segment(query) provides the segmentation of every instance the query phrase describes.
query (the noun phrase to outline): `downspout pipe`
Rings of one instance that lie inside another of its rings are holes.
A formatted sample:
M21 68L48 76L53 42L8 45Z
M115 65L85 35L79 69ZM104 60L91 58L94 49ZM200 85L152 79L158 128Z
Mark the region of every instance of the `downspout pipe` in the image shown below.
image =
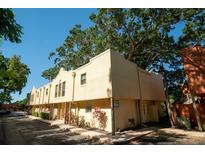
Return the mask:
M141 89L141 84L139 72L140 71L138 67L137 68L137 73L138 79L139 89L139 93L140 99L138 101L139 114L139 118L140 122L139 120L140 124L140 128L142 125L142 120L141 107L142 94Z
M111 106L111 110L112 124L112 134L114 137L115 133L115 118L114 105L114 100L111 96L110 100Z
M74 102L74 98L75 94L74 96L75 92L74 94L75 86L75 79L76 73L74 72L72 72L73 82L72 95L72 102L69 103L69 119L68 120L70 125L71 123L71 106Z

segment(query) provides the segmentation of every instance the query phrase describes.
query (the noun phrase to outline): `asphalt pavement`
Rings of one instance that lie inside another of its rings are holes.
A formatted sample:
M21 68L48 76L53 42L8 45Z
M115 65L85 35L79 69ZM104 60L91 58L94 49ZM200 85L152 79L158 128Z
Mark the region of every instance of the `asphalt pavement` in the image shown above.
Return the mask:
M61 129L57 126L51 126L42 122L38 120L34 120L27 117L24 112L12 112L9 114L4 114L0 116L0 144L3 145L64 145L85 144L100 144L95 140L83 137L78 134L71 132L68 130Z

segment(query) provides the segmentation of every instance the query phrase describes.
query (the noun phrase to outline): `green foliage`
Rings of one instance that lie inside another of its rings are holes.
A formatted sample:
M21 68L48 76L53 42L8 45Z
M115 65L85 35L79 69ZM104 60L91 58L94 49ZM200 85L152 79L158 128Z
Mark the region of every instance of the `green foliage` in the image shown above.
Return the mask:
M183 116L181 117L177 117L177 121L178 127L188 129L186 130L191 130L191 124L189 118Z
M32 112L32 115L36 117L39 117L40 115L40 113L38 112Z
M2 55L2 53L0 53L0 103L9 102L12 100L10 93L14 93L17 92L21 93L22 88L25 87L27 80L28 76L30 72L29 68L25 64L21 62L21 58L20 57L15 55L10 58L7 58ZM17 24L15 19L14 18L15 16L11 9L4 9L0 8L0 40L8 40L11 42L19 43L21 42L22 28L19 24Z
M135 63L143 69L153 72L158 72L163 71L164 77L167 83L168 93L173 96L175 100L179 100L183 95L179 86L185 82L185 76L181 61L180 50L184 47L199 44L204 45L204 37L205 33L204 28L204 21L205 9L100 9L95 13L91 14L90 18L93 23L94 24L86 29L82 29L81 25L76 25L70 30L68 35L63 44L50 54L49 59L53 58L55 67L63 67L67 70L74 69L88 62L90 58L104 51L109 48L119 52L127 59ZM182 33L178 39L174 39L173 32L178 24L183 24ZM53 71L47 71L48 74L53 77Z
M205 132L205 124L202 124L202 127Z
M49 113L45 112L41 112L40 115L41 118L44 119L49 120Z
M28 93L26 98L23 99L18 101L14 102L16 105L18 110L25 110L29 102L30 97L30 93Z
M10 93L6 92L0 92L0 104L7 102L10 102L12 99L10 95Z
M49 68L51 69L46 70L42 73L42 77L43 77L48 80L49 80L49 81L54 79L57 75L59 71L59 67L52 67L54 68Z
M18 43L21 42L22 28L19 24L17 24L15 19L14 18L15 16L11 9L6 9L0 8L0 26L1 24L0 29L0 39L6 40L10 40L9 41Z
M18 92L21 93L22 88L25 87L27 80L28 76L30 72L29 68L23 63L21 61L20 57L19 57L15 55L14 56L10 58L5 58L0 52L0 98L1 102L5 101L5 100L9 102L11 101L10 93Z

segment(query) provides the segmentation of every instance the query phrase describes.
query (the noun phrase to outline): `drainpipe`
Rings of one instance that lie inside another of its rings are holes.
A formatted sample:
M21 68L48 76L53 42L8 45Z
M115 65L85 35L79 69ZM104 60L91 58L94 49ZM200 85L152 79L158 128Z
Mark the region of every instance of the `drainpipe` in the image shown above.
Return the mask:
M43 110L44 108L44 100L45 90L45 86L43 89L43 96L42 100ZM45 110L44 109L44 111L45 111Z
M139 68L137 68L137 73L138 79L139 83L138 81L139 85L139 93L140 99L138 101L139 115L139 123L141 124L139 124L141 128L142 124L142 120L141 109L141 102L142 98L141 89L141 84L139 72Z
M51 83L49 86L49 90L48 101L48 105L50 110L49 111L49 120L51 120L51 111L50 100L51 88Z
M115 118L114 105L114 101L112 97L110 99L111 107L111 111L112 125L112 134L114 137L115 133Z
M69 117L68 121L69 119L69 124L71 124L71 106L73 102L74 104L74 97L75 83L75 79L76 73L74 72L72 72L73 82L72 96L72 102L69 103Z

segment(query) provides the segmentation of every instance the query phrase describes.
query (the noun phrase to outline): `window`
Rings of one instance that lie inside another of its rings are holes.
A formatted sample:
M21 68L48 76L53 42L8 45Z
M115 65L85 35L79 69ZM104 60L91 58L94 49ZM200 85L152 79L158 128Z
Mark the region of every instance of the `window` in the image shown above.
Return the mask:
M34 95L32 93L30 101L31 102L35 101L34 100Z
M82 73L84 74L81 74L81 85L86 84L86 73Z
M62 96L61 95L61 83L59 84L58 97Z
M46 95L48 95L48 87L46 90Z
M86 107L85 113L86 112L87 113L92 111L92 103L91 102L87 102Z
M62 96L65 96L65 87L66 83L65 80L62 84Z
M55 88L55 97L57 97L58 85L56 85Z

